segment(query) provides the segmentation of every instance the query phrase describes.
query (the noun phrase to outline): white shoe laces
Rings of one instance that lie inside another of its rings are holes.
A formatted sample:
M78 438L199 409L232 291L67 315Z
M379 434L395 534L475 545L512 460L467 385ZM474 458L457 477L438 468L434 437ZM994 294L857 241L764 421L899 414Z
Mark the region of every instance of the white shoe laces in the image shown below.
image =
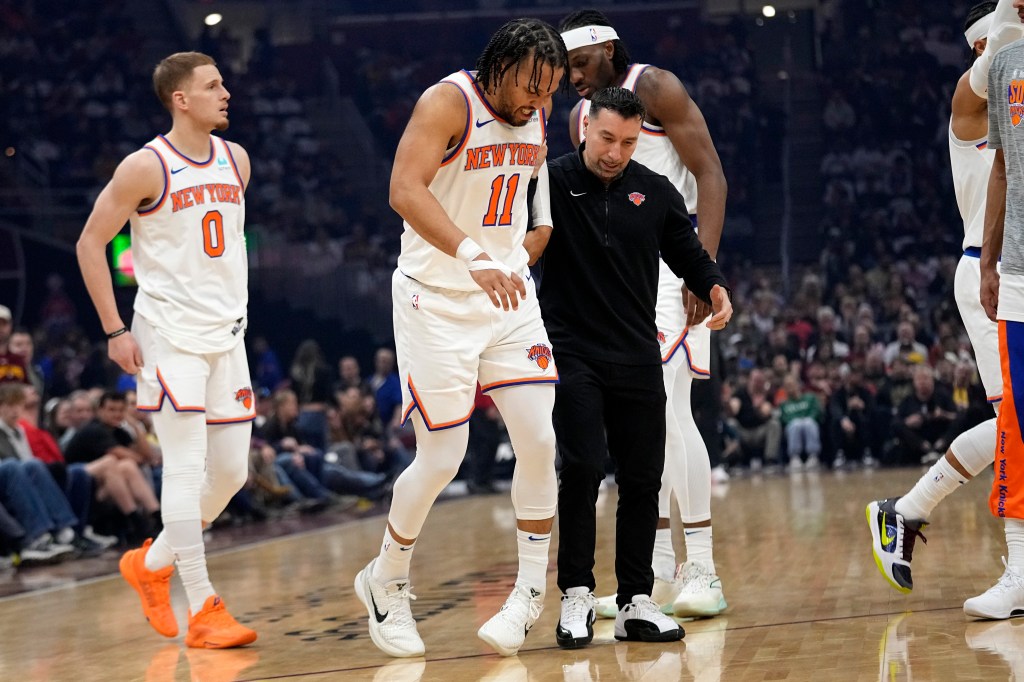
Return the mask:
M588 613L590 611L596 607L598 602L593 593L589 592L581 595L567 595L563 597L561 609L563 624L579 621L586 622Z
M542 595L533 596L528 588L517 585L499 611L499 615L503 616L506 620L518 625L525 615L525 623L529 628L538 619L543 608Z
M411 586L407 581L402 587L392 591L385 589L386 597L388 601L389 613L393 614L392 624L396 627L401 628L415 627L415 621L412 615L410 600L416 600L416 596L411 593Z
M1014 568L1008 565L1005 557L1001 557L1005 569L1003 574L995 585L987 591L990 594L998 594L1012 590L1024 588L1024 576Z
M696 562L687 562L683 567L681 571L681 575L677 578L680 589L682 593L692 594L701 592L709 588L712 576L709 570L707 570L703 564Z
M659 605L648 596L644 595L637 595L631 603L633 607L633 617L652 621L662 619L667 617L661 612Z

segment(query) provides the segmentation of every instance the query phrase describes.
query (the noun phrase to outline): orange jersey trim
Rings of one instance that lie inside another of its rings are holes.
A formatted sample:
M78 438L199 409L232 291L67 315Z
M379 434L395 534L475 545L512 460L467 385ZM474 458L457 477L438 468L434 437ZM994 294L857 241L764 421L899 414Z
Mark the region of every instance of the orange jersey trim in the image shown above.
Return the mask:
M239 186L241 187L242 194L244 195L246 188L246 184L242 179L229 145L226 140L220 139L225 148L234 173L239 182Z
M407 410L403 419L403 423L411 414L413 408L418 409L422 418L429 431L443 430L460 426L468 422L475 409L475 405L471 405L469 413L463 418L437 424L430 419L417 392L410 375L408 382L408 387L414 401Z
M463 71L470 80L475 91L489 113L498 121L507 125L508 125L508 121L499 116L490 105L483 92L480 88L473 75L469 71L463 70Z
M158 367L157 370L157 378L165 395L169 398L176 412L196 412L205 413L205 407L201 406L184 406L180 405L171 392ZM161 406L162 404L162 397L161 399Z
M554 377L517 378L496 382L482 386L481 391L485 393L494 390L521 385L536 384L550 384L559 383L560 379L556 367L556 373Z
M139 216L144 216L149 215L158 210L164 204L169 193L169 174L166 162L161 154L153 146L145 145L143 149L148 149L154 153L160 161L164 178L163 192L157 201L148 208L141 208L136 211Z
M177 150L163 134L157 135L169 149L173 153L191 166L198 168L204 168L210 165L213 161L216 155L215 148L212 135L210 141L210 157L204 162L196 161L186 156Z
M245 417L222 419L207 419L206 424L225 424L238 423L251 422L256 418L256 414L254 412L253 414Z
M440 167L444 167L452 162L456 159L467 144L472 132L472 106L465 90L454 81L450 80L443 80L442 83L448 83L454 85L459 91L465 100L467 109L465 126L463 134L460 140L452 150L446 153L441 162Z

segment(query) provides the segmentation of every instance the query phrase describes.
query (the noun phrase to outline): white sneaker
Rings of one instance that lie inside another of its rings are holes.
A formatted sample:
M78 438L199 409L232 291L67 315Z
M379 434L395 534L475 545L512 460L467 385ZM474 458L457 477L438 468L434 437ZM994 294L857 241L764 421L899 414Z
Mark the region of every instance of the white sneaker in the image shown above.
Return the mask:
M711 470L711 480L713 484L721 484L729 482L730 476L723 465L718 465Z
M94 543L101 546L105 549L112 547L117 544L118 540L117 537L113 536L102 535L94 532L92 526L85 526L81 534L84 537Z
M791 457L788 465L787 466L787 470L791 473L796 473L802 471L803 467L803 463L799 456L795 457Z
M596 619L595 609L598 601L588 587L575 587L567 589L561 600L561 610L559 622L556 628L556 642L563 648L571 649L583 647L593 640L593 625Z
M424 655L425 649L423 642L418 633L415 621L411 612L410 601L416 598L410 592L410 586L407 578L381 583L373 579L372 572L375 558L356 577L354 583L356 595L367 610L369 618L369 633L374 644L387 654L397 657L415 657Z
M820 467L820 460L818 456L814 455L810 455L807 460L805 464L805 469L809 471L817 471Z
M478 631L477 636L490 645L503 656L514 656L523 644L526 636L539 617L543 609L543 594L535 589L517 584L508 598L497 614L488 620Z
M1024 575L1014 568L1007 565L1004 557L1005 571L996 584L981 595L969 599L964 602L963 608L966 615L972 618L1001 620L1024 615Z
M613 619L617 616L618 608L616 601L616 593L597 599L595 610L597 617L607 619Z
M631 602L623 606L616 618L614 632L615 639L620 640L652 642L669 642L681 640L685 634L683 628L674 620L661 612L659 606L647 595L634 595Z
M671 613L677 616L715 616L727 609L727 603L724 597L720 578L715 574L702 562L695 561L685 563L678 568L676 581L681 589L673 604Z
M679 586L675 580L668 581L655 577L651 598L660 605L663 613L671 615L673 611L673 603L680 591ZM612 619L617 617L619 611L615 593L598 599L595 610L598 618Z

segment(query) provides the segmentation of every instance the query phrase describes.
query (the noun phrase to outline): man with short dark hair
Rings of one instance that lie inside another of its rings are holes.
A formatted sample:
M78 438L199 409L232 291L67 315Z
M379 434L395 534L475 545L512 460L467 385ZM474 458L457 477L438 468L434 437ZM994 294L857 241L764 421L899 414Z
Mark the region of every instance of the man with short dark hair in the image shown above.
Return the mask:
M684 277L691 292L714 308L708 327L721 330L733 313L725 280L693 231L684 199L668 179L631 160L644 119L644 106L635 93L623 88L608 88L593 95L585 122L586 142L576 151L548 163L552 225L539 299L560 369L553 419L562 461L559 492L558 584L564 594L556 638L562 647L577 648L592 641L595 610L593 566L596 536L596 500L607 452L615 463L619 494L616 541L616 574L618 581L616 639L676 642L684 631L650 599L654 578L651 564L658 516L658 497L665 458L666 400L655 316L660 256L678 276Z

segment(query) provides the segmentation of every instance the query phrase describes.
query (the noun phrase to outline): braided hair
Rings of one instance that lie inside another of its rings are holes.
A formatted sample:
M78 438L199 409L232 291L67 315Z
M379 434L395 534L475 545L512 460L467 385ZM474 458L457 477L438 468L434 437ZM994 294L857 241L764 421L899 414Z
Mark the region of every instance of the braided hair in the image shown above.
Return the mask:
M486 92L497 86L508 71L515 69L515 77L518 78L520 66L525 59L532 55L533 59L528 85L539 88L542 71L545 65L550 66L553 72L559 68L566 69L568 64L567 51L559 33L551 25L537 19L521 18L506 23L493 35L476 63L477 81Z
M571 13L561 20L559 31L563 33L576 28L595 25L613 27L607 17L600 11L592 9L586 9ZM626 73L631 62L629 53L626 47L619 38L613 41L614 52L611 60L614 71L618 74Z

